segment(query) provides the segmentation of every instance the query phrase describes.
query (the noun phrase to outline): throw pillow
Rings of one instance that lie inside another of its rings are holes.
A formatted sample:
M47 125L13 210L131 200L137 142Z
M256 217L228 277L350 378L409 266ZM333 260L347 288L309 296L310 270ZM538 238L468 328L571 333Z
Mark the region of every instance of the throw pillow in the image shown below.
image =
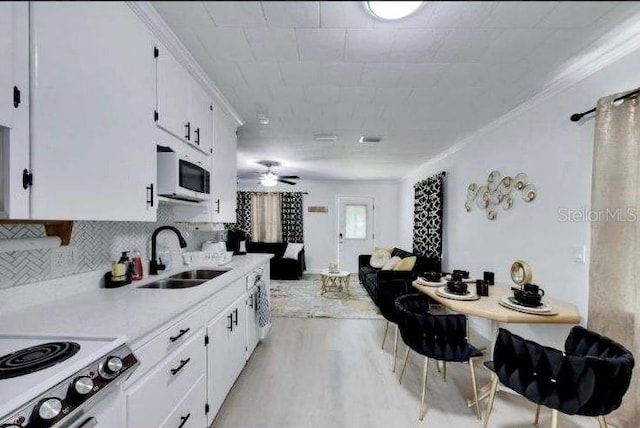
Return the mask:
M393 270L400 271L411 271L415 265L417 257L415 256L412 256L404 258L398 263L397 263Z
M303 244L301 243L287 243L287 246L283 256L283 259L290 259L297 260L300 252L303 248Z
M370 266L374 268L382 268L385 264L391 257L391 253L386 248L376 247L370 259Z
M394 256L389 259L382 268L382 270L393 270L396 265L401 261L401 258L396 256Z

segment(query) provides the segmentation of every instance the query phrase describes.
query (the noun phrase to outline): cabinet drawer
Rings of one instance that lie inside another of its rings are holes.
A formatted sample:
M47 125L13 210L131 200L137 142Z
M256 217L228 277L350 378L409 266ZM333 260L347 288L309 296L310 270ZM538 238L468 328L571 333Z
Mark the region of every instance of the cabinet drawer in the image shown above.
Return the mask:
M206 322L216 317L242 295L245 291L246 278L237 280L222 290L213 297L206 306Z
M134 352L140 361L140 365L127 382L127 385L131 385L143 376L146 372L154 367L166 356L186 341L205 324L205 308L201 307L180 320L163 329L158 335L137 349L134 348Z
M202 428L206 427L207 423L205 411L206 393L206 384L205 377L203 374L200 378L174 410L162 424L159 428Z
M187 341L179 347L168 357L150 371L134 385L126 391L127 419L127 426L131 428L157 428L204 373L206 369L206 350L203 339L204 331L200 327Z

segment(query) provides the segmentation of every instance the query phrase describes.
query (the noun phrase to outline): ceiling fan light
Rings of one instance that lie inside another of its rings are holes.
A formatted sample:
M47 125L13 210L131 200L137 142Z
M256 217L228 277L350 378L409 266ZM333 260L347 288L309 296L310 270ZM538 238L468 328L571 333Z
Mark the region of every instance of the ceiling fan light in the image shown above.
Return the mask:
M266 187L272 187L277 185L278 181L278 176L275 174L271 172L266 172L260 179L260 184Z
M378 18L386 20L395 20L407 17L419 9L423 2L424 1L366 1L365 4L369 12Z

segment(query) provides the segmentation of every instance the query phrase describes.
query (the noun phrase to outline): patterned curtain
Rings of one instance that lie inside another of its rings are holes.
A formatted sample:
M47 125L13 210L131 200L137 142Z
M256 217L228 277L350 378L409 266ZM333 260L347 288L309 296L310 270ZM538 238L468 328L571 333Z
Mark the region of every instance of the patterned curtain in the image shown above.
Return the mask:
M237 196L236 219L236 223L225 223L225 229L239 229L246 232L247 236L251 236L251 192L238 191Z
M419 182L414 185L415 196L414 205L413 253L414 253L441 260L442 254L443 194L443 180L446 172L441 172L425 180Z
M282 224L282 236L284 242L290 242L303 243L303 194L299 192L286 192L282 194L281 220Z

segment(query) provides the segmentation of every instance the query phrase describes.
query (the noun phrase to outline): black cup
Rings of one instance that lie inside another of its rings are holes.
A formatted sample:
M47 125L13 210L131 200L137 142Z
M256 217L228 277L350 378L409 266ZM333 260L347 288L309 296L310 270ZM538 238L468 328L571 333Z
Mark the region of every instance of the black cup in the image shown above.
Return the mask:
M540 289L538 285L534 284L524 284L523 286L523 290L528 293L540 294L540 297L544 296L544 290Z
M442 274L439 272L424 272L423 271L422 276L426 281L433 282L438 282L442 279Z
M494 272L486 271L483 274L483 278L485 282L489 285L494 285L495 283L495 277Z
M454 294L462 295L466 294L468 289L468 285L464 282L460 281L450 281L447 283L447 287L448 291Z
M489 294L488 283L484 280L480 279L476 280L476 294L479 296L488 296Z
M469 271L461 270L453 270L452 275L452 279L455 279L456 276L460 278L461 279L468 279L469 277Z

